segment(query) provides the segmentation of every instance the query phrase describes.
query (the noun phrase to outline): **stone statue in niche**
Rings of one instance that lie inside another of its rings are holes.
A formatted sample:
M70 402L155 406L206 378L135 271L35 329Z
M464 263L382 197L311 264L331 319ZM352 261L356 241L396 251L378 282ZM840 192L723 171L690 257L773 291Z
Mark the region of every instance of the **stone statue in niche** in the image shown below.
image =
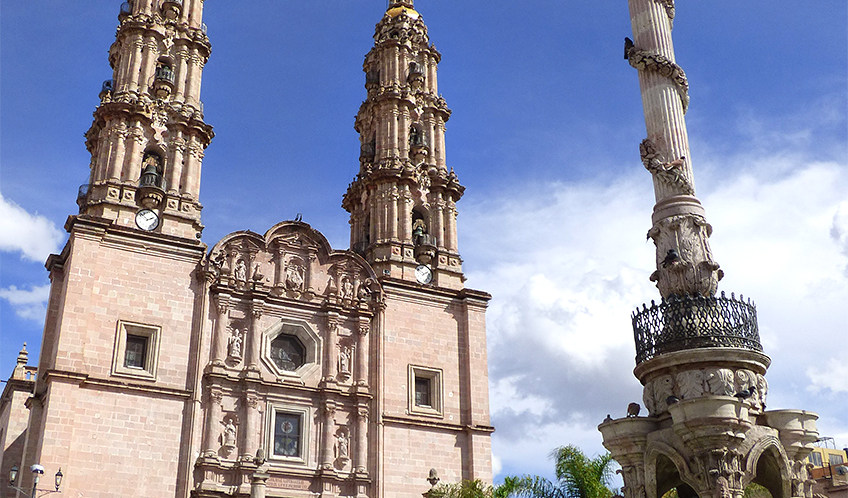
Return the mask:
M224 430L222 436L222 447L228 450L234 449L236 445L236 440L237 430L233 420L231 417L228 417L225 422L222 422L224 426Z
M230 359L237 360L242 360L242 344L243 340L239 329L235 328L229 340L229 348L228 355Z
M287 289L295 291L302 291L304 282L304 277L305 271L304 267L293 261L287 265L285 272L285 282Z
M357 296L359 300L364 302L368 300L370 296L370 290L369 292L370 282L370 278L361 283L357 291Z
M344 461L349 460L349 437L348 432L346 428L342 427L339 430L336 436L336 457Z
M347 300L353 299L353 284L349 276L345 275L342 279L341 286L341 298Z
M242 282L246 282L247 278L247 269L245 261L240 258L236 264L234 272L234 276L236 280Z
M339 374L344 378L348 378L351 374L352 352L350 347L346 346L340 346L339 357Z

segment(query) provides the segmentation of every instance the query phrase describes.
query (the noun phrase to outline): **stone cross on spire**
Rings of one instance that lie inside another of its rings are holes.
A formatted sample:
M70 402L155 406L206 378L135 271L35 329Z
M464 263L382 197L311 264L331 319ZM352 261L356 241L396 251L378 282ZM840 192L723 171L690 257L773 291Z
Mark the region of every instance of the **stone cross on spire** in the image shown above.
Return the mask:
M663 297L689 295L713 296L723 273L713 259L708 240L713 228L706 222L704 210L696 196L690 157L687 131L684 118L689 102L687 78L683 70L675 61L671 32L675 10L673 0L629 0L634 40L625 39L625 57L638 72L648 137L640 145L641 159L646 169L652 174L656 201L652 217L653 225L647 235L655 242L657 269L651 276Z

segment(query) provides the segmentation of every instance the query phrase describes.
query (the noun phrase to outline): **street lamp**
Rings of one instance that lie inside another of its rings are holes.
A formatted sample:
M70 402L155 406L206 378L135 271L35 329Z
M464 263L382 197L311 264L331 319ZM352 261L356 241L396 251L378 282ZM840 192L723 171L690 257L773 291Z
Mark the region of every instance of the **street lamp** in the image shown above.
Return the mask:
M41 496L52 493L58 492L62 481L63 475L60 467L54 477L55 490L46 490L36 488L41 477L44 473L44 467L38 464L34 464L30 468L33 475L33 483L30 495L32 498L36 498L36 493L41 492ZM28 491L16 486L15 485L19 472L18 466L13 466L9 474L9 484L11 488L21 493L26 494Z

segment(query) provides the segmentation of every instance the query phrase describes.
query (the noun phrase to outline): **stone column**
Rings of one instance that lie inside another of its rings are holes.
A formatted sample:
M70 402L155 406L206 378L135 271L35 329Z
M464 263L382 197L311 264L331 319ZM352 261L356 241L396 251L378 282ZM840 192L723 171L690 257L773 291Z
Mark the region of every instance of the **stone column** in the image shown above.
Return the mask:
M168 165L167 186L167 191L174 193L178 193L180 188L180 182L182 175L184 155L186 148L186 142L182 137L182 131L177 130L174 137L171 140L171 146L172 152L170 165Z
M252 462L254 458L256 451L259 447L258 435L261 422L260 413L260 398L255 392L248 392L243 399L244 424L241 433L242 439L240 460Z
M185 100L184 94L186 85L188 64L187 61L190 56L189 50L182 46L176 51L175 57L176 61L175 68L175 79L174 98L173 100L181 102Z
M326 364L325 381L330 382L335 382L337 374L338 364L337 336L339 321L337 313L328 313L326 324L326 341L325 345L326 349Z
M671 33L674 10L672 2L652 0L629 0L630 12L634 41L625 45L626 57L638 73L646 125L647 137L640 146L640 154L644 165L652 174L656 199L649 236L655 242L657 270L651 276L651 280L656 282L662 296L696 294L711 296L715 294L718 281L723 275L712 256L708 241L712 229L706 221L704 210L696 196L686 127L684 116L689 103L688 82L682 68L676 64Z
M392 184L391 189L388 193L388 225L389 231L388 235L390 239L395 240L398 238L398 218L397 213L398 195L396 186Z
M186 70L184 94L185 103L196 107L199 107L196 96L195 85L196 59L198 58L194 49L188 49L186 55Z
M285 269L284 265L285 261L285 249L281 246L277 246L275 249L276 262L274 278L274 287L282 289L285 285L284 279L285 273Z
M336 408L332 401L324 401L323 412L324 417L323 424L323 429L321 443L321 468L325 470L332 470L334 457L333 450L333 434L335 427L335 414Z
M208 391L207 409L203 439L203 457L212 458L217 458L217 437L220 433L220 425L222 418L222 402L223 394L221 389L213 388Z
M129 147L125 156L125 161L123 169L127 174L122 175L122 180L129 181L137 181L140 176L140 172L142 155L141 151L145 140L143 132L136 121L130 127L128 133Z
M304 280L305 278L306 291L310 297L315 294L315 288L313 280L313 267L317 259L317 250L313 246L308 249L307 261L304 262L306 266Z
M108 166L108 179L112 179L116 180L120 179L126 150L126 141L129 131L124 121L120 121L113 127L113 133L115 145L110 156Z
M155 40L149 39L144 42L144 45L142 51L141 71L139 75L139 93L149 93L156 64L157 53L156 55L157 47Z
M358 342L356 348L356 364L355 368L356 374L355 380L355 385L360 386L367 387L369 383L368 381L369 375L368 361L369 343L369 337L368 333L370 328L369 324L365 321L361 321L358 328Z
M262 332L260 322L264 309L264 301L258 299L254 299L251 304L251 321L250 332L248 335L248 344L246 350L246 355L245 362L247 370L258 374L260 370L259 366L259 362L262 339Z
M135 35L130 40L131 49L130 56L129 70L126 75L126 90L133 92L139 92L139 72L142 62L142 52L144 45L141 35Z
M356 449L354 469L357 474L367 474L367 466L368 444L367 432L369 412L367 406L361 406L357 408L356 445Z
M434 196L434 200L433 204L435 208L433 216L431 216L434 222L434 226L432 227L431 234L435 236L437 247L444 248L445 244L444 217L444 207L445 203L441 192L437 192Z
M266 490L267 480L269 479L270 475L264 472L258 472L258 471L251 475L251 485L250 498L265 498L266 494Z
M216 298L216 305L217 316L215 324L215 331L212 355L212 364L223 366L227 355L227 346L228 336L227 331L228 313L230 306L230 294L218 294Z

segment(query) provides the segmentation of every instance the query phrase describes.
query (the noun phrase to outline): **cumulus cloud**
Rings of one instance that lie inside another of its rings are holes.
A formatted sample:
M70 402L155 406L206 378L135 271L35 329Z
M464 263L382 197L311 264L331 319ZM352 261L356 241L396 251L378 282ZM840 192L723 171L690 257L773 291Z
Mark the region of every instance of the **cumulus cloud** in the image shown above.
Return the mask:
M29 290L19 289L13 285L8 288L0 289L0 299L6 300L13 308L17 316L24 319L42 322L46 313L46 304L49 296L50 284L42 286L34 287Z
M591 454L604 451L596 427L609 412L615 418L624 416L627 402L641 400L641 387L632 374L635 354L630 319L634 307L659 296L648 278L654 267L654 245L645 241L653 200L642 170L613 184L583 183L537 185L465 204L462 248L471 265L466 268L470 286L490 291L494 296L488 314L491 410L494 426L493 450L506 476L512 469L549 476L553 470L547 454L556 446L575 443ZM719 288L757 298L762 341L774 363L770 370L770 407L817 409L825 422L834 403L832 397L848 394L835 380L845 378L848 355L825 345L844 342L848 280L844 272L848 229L845 224L848 167L835 163L803 163L777 154L709 183L698 193L715 228L712 241L713 253L727 274ZM802 395L826 392L832 396L829 403ZM840 428L821 426L822 433L839 432ZM473 267L473 261L483 261L485 266Z
M49 254L57 252L64 237L63 232L58 229L55 224L42 215L32 214L0 194L0 251L15 252L20 252L23 259L43 263Z

